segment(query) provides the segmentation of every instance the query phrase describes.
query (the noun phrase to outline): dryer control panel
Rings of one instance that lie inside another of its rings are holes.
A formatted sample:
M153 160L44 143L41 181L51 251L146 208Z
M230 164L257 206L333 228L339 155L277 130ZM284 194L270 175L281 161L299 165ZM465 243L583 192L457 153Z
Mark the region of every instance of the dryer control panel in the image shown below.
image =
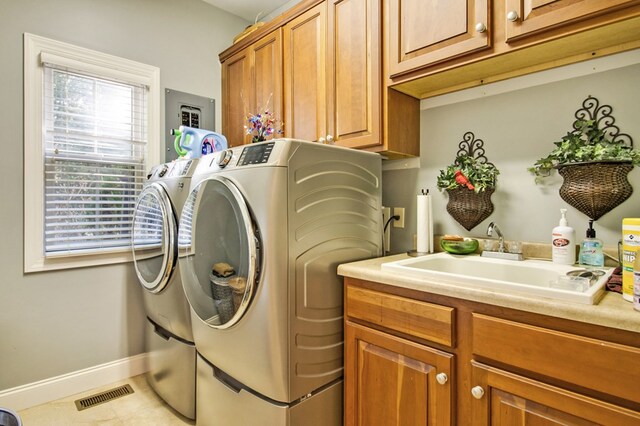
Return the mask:
M270 155L272 153L275 143L276 142L270 142L272 143L246 146L243 150L238 161L237 166L241 166L246 165L267 163Z

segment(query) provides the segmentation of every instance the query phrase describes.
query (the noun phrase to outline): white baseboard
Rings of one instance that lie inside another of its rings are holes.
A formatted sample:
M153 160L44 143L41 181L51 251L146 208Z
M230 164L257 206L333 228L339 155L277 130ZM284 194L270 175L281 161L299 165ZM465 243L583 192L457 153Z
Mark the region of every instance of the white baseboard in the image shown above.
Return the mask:
M5 390L0 391L0 406L16 411L21 410L96 388L134 376L145 373L148 368L147 353L134 356L51 378Z

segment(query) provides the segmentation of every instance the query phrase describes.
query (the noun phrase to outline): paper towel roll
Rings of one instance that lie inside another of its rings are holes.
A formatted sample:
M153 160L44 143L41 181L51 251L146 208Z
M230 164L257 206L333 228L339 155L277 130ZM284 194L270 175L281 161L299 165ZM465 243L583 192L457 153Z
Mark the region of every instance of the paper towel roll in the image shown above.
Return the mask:
M419 194L417 197L417 231L416 250L420 253L427 253L431 251L429 244L429 223L430 217L429 213L430 207L430 196L427 194Z
M429 253L434 253L434 247L433 226L433 222L432 203L431 196L427 193L426 197L429 199L427 203L428 207L427 214L427 221L428 231L427 236L429 251Z

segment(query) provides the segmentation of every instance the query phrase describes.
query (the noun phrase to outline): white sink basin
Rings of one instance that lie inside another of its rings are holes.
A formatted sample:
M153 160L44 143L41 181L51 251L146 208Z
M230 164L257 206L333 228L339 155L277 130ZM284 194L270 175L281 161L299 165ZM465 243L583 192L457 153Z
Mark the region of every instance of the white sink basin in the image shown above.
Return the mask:
M573 288L574 281L568 281L567 272L582 268L576 266L558 265L549 261L535 260L516 261L470 256L451 255L445 252L432 255L412 258L382 264L383 270L409 276L427 279L434 282L483 288L509 294L515 294L533 297L542 297L585 304L596 304L604 293L604 286L612 272L612 268L602 268L606 273L590 284L583 282L583 288Z

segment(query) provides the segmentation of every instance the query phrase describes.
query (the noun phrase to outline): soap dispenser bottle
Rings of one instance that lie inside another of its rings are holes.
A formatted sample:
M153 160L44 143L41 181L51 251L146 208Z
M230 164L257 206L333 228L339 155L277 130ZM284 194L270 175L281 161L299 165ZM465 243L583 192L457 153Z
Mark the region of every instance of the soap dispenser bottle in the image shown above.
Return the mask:
M593 220L589 220L589 227L586 232L586 237L582 242L580 246L579 261L580 265L598 267L604 266L604 262L603 245L602 240L596 238L596 232L593 228Z
M566 217L567 209L560 209L561 217L558 225L552 231L552 259L553 263L571 265L575 264L576 258L575 233L574 229L569 226Z

